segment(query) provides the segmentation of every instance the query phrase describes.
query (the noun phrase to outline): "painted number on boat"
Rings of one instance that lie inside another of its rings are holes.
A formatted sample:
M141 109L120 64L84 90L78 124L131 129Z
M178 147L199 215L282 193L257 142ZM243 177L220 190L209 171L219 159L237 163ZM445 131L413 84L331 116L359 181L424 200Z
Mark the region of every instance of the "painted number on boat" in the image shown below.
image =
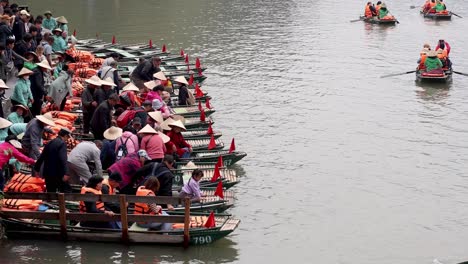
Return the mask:
M175 183L180 184L182 183L182 177L179 175L175 175L174 180Z
M212 239L211 236L196 236L198 237L194 237L194 244L199 245L212 243Z

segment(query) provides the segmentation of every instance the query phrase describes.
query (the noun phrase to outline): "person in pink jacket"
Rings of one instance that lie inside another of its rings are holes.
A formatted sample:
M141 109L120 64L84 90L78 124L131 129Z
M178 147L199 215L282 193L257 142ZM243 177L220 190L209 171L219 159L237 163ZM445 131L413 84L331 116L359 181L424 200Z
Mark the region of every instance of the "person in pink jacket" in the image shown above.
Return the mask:
M142 135L141 145L141 149L146 150L146 151L152 162L156 162L160 163L163 159L166 151L165 143L169 141L169 138L165 135L154 130L150 125L146 125L145 127L138 132L138 134Z
M16 136L11 135L6 137L5 142L0 144L0 192L3 191L5 179L3 173L3 168L8 164L9 160L13 157L19 161L31 165L35 163L35 160L28 157L23 154L16 149L18 148L22 148L21 143L16 140Z
M126 127L122 130L124 131L121 137L117 138L116 141L115 151L116 153L116 159L118 160L130 154L135 153L139 150L139 144L138 137L134 134L131 131L131 127ZM122 148L120 147L123 143L125 146L123 153L118 153L121 152Z

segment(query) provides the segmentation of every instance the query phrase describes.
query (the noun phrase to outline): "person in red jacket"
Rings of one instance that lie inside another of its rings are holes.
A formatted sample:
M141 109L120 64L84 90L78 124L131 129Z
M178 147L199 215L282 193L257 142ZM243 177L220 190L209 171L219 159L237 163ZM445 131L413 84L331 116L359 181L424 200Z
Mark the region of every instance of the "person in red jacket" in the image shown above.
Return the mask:
M179 120L172 122L167 125L173 129L167 133L167 137L168 135L170 137L170 141L175 145L177 155L182 158L189 158L191 151L192 153L192 149L191 145L186 142L182 134L181 135L181 131L186 131L186 129L182 122Z
M35 163L35 160L28 157L19 152L17 148L22 149L21 143L16 140L16 136L11 135L6 137L5 142L0 144L0 193L3 192L5 179L3 173L3 168L8 165L10 158L14 157L19 161L31 165Z

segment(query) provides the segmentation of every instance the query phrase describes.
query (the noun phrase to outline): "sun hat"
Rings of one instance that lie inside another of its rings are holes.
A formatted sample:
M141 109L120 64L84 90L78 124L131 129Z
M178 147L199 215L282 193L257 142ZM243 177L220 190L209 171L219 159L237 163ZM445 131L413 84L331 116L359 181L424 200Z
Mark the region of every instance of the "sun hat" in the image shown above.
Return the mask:
M105 78L107 79L101 80L102 85L110 86L114 87L116 86L112 78L110 77Z
M172 118L173 119L176 121L179 120L184 124L186 123L185 117L184 117L180 115L173 115Z
M427 56L430 57L437 57L437 55L436 51L431 50L430 53L429 51Z
M166 79L167 81L167 79L163 72L161 71L158 72L154 74L153 75L154 78L165 81Z
M0 89L9 89L9 88L1 78L0 81Z
M183 76L180 76L176 77L174 81L177 82L188 85L188 83L185 77Z
M169 131L173 129L168 125L171 124L176 121L171 118L169 118L165 120L160 124L160 127L164 130L166 130Z
M181 120L178 120L173 122L167 125L171 127L176 127L180 128L184 131L186 131L186 129L184 125Z
M15 111L17 108L21 108L25 110L26 111L30 110L25 106L21 104L16 104L18 105L14 105Z
M137 152L139 157L143 157L147 160L151 160L151 159L148 155L146 151L147 150L140 150Z
M52 15L52 12L49 10L48 10L44 12L44 16L45 15L49 14Z
M111 127L104 131L103 135L105 139L111 140L115 140L120 137L122 136L123 130L120 128L115 126L111 126Z
M160 111L152 111L154 112L149 112L148 115L159 124L163 123L164 121L162 114Z
M63 16L58 17L56 20L58 23L64 24L67 24L68 22L66 18Z
M24 10L21 10L19 14L22 15L30 16L30 15L27 11L23 9Z
M102 85L102 80L97 76L95 75L90 78L85 80L85 82L93 85L100 86Z
M18 140L22 140L24 136L25 133L24 132L19 134L18 133L17 138Z
M158 131L157 133L160 138L161 136L161 140L162 139L164 144L170 141L170 137L161 132Z
M26 75L30 75L34 73L33 72L25 67L24 66L18 74L18 78L20 76Z
M49 126L54 126L56 125L54 121L48 118L44 115L38 115L37 114L36 119L45 124Z
M63 32L60 28L56 28L51 31L53 32L57 31L61 33Z
M136 86L131 82L129 83L125 86L123 87L122 91L133 91L138 92L140 91L138 87Z
M142 133L151 134L157 134L157 131L152 128L148 123L146 126L136 133L139 134L144 134Z
M18 149L22 149L22 145L19 141L12 139L14 140L10 140L9 143L14 146L14 147Z
M37 66L48 69L49 70L53 69L50 67L50 65L47 60L42 60L41 62L36 64Z
M427 54L430 50L427 48L423 48L420 53L421 54Z
M195 165L196 164L191 161L189 161L184 167L184 168L189 169L196 169L199 167Z
M1 118L0 116L0 129L3 129L8 127L12 125L13 123L8 120L4 118Z
M154 80L150 80L152 81L145 82L144 84L148 89L152 89L159 84Z

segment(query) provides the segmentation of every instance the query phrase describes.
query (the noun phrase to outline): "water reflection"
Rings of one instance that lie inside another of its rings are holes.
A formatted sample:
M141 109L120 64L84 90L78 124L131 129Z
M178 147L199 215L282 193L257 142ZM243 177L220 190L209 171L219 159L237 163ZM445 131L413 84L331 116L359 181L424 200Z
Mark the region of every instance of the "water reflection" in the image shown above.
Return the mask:
M424 101L429 102L440 102L446 99L450 96L450 89L452 86L452 82L442 83L428 83L415 81L416 87L417 85L418 89L414 90L418 97Z

